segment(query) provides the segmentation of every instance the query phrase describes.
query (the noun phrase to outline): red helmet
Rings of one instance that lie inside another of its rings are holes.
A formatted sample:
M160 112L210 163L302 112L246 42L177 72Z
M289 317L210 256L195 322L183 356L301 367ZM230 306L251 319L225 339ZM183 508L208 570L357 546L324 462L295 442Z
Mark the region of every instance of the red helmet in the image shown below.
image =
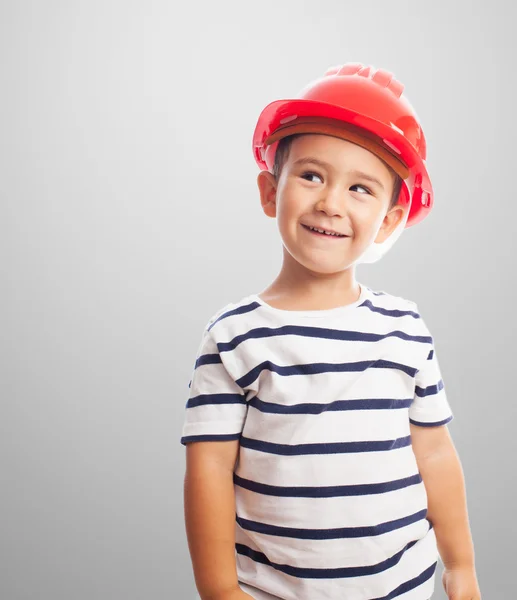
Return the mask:
M347 63L341 66L329 68L323 77L308 84L300 93L298 98L274 101L265 107L259 117L253 137L254 158L261 169L272 170L279 139L295 133L327 133L348 139L373 151L395 170L403 179L398 204L410 204L406 227L416 224L426 217L433 205L433 190L425 164L426 154L426 141L416 113L402 93L404 87L390 72L357 63ZM336 126L340 128L340 133L333 132Z

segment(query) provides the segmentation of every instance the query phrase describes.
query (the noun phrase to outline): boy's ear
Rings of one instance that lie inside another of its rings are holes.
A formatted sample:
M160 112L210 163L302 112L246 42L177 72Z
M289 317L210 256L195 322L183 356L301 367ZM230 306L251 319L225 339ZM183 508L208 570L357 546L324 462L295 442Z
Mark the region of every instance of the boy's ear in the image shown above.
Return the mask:
M273 218L276 217L276 202L277 182L273 174L267 170L263 170L258 175L257 180L257 184L259 188L260 195L260 199L263 210L266 215Z
M385 216L382 223L375 240L373 240L377 243L381 243L385 241L397 227L403 218L407 209L399 205L395 205Z

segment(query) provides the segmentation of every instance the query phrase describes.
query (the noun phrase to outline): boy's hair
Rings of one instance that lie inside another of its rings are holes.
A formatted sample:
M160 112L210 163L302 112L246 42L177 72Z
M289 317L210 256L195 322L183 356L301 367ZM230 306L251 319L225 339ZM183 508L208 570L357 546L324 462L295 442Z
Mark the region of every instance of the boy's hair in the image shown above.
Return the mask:
M289 155L291 145L294 139L304 134L297 133L280 139L275 154L273 169L273 174L277 182L281 172L281 171ZM402 178L394 172L392 168L386 165L388 169L391 173L394 179L394 185L392 197L388 209L389 210L397 204L402 185Z

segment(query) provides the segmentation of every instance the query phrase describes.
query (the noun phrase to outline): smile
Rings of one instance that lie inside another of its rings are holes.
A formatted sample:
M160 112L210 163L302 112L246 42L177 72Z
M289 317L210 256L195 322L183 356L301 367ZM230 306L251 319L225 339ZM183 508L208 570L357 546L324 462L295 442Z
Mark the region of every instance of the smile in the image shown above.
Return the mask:
M324 236L325 238L340 239L347 238L348 236L341 234L337 234L333 233L307 226L302 224L303 227L312 234L319 237L323 238Z

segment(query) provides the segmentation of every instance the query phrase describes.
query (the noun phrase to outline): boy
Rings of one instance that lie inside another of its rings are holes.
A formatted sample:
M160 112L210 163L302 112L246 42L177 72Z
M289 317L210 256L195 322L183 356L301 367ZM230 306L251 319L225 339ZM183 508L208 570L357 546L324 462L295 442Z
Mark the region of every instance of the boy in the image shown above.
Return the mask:
M401 94L403 87L390 73L355 63L329 69L324 77L308 85L297 99L272 102L260 115L253 141L263 213L276 219L283 244L283 264L279 275L266 290L222 307L206 324L192 378L181 442L186 446L185 509L186 528L197 589L202 600L381 600L427 600L432 597L438 551L445 565L442 582L450 600L480 600L461 467L446 425L453 417L443 386L433 340L414 302L383 292L375 292L355 279L355 265L380 259L405 226L416 224L427 215L433 204L432 187L425 167L426 141L413 109Z

